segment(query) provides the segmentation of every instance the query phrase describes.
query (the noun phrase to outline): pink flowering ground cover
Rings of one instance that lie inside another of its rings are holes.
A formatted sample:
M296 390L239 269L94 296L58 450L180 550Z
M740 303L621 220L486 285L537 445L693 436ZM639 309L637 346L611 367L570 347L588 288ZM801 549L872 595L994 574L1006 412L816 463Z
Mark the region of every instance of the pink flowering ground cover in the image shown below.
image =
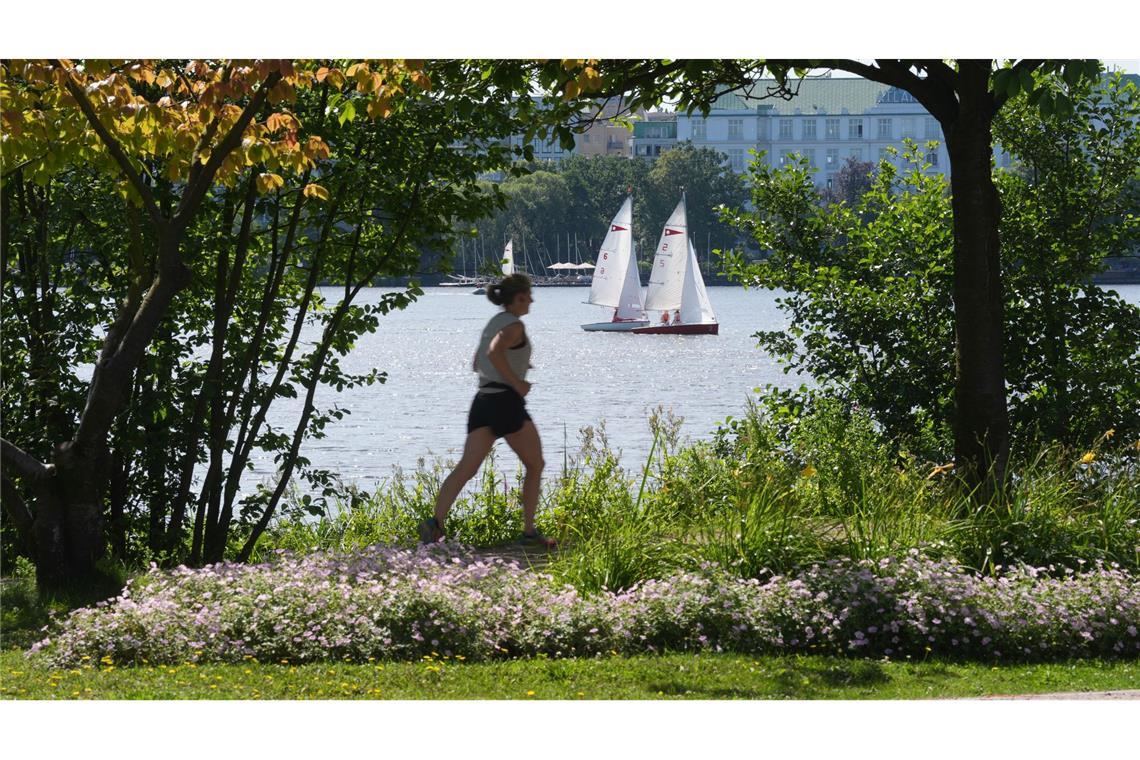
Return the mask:
M1003 661L1058 659L1095 656L1140 657L1140 582L1120 567L1099 565L1080 573L1017 568L996 577L976 575L950 560L932 560L917 554L877 562L838 560L762 581L738 578L712 565L639 584L622 592L585 595L542 574L499 559L487 559L458 544L412 550L377 546L352 554L281 555L261 565L219 564L200 569L153 570L129 584L119 597L56 620L30 652L64 668L109 657L118 664L204 662L414 659L433 653L475 660L532 656L569 657L671 651L695 651L851 653L860 656L935 656Z

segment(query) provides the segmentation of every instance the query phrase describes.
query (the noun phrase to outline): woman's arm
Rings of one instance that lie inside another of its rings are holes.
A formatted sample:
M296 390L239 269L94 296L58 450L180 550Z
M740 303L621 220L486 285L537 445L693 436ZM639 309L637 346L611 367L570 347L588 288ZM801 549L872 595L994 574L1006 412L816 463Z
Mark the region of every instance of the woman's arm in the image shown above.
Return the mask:
M501 329L491 341L487 355L492 365L500 374L508 384L515 388L522 397L528 394L530 387L530 383L519 379L511 369L506 356L506 350L521 341L524 335L524 325L520 322L515 322Z

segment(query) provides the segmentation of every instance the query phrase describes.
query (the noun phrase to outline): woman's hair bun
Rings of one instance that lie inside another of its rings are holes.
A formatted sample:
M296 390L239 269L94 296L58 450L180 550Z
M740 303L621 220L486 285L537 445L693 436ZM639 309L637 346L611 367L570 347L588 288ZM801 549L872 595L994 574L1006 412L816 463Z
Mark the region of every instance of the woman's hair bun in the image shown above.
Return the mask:
M532 285L530 279L524 274L513 274L502 279L499 283L489 286L486 290L487 297L493 304L501 306L509 305L519 293L530 292Z

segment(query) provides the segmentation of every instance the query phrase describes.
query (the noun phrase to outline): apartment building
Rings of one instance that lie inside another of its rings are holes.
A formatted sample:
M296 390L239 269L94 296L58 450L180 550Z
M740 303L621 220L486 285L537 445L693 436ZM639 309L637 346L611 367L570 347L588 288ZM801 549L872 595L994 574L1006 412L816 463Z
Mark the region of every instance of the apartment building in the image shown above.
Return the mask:
M817 185L828 186L848 159L876 162L883 159L899 162L888 149L904 150L907 138L922 146L928 173L948 173L949 164L940 125L911 94L901 89L855 77L820 77L800 81L795 98L762 97L777 90L774 80L759 80L750 93L729 93L718 98L707 115L675 113L675 141L691 141L695 146L713 149L725 156L725 164L735 172L743 172L754 158L750 151L763 152L766 163L780 167L798 153L814 168ZM649 125L635 126L632 155L652 158L668 148L661 137L648 138ZM995 152L999 165L1009 165L1009 155L999 150ZM937 147L926 148L927 141L937 141Z

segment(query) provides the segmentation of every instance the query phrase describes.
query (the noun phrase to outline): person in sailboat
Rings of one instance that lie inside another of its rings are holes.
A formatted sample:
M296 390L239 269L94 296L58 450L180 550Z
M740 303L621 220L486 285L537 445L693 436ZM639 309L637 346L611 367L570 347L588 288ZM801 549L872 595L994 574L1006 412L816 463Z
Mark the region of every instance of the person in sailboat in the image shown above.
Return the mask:
M504 309L492 317L483 329L472 365L478 376L478 389L469 412L466 438L461 459L442 484L435 505L434 516L420 523L418 529L420 539L424 544L438 542L444 538L447 515L461 489L476 473L498 438L503 437L525 466L522 500L524 528L521 543L553 549L556 542L538 531L534 520L537 507L544 463L539 435L525 405L525 398L532 386L526 379L533 350L521 318L529 312L533 301L531 280L523 274L512 274L487 289L487 298Z
M676 325L681 323L681 317L679 309L675 309L673 317L673 324Z

